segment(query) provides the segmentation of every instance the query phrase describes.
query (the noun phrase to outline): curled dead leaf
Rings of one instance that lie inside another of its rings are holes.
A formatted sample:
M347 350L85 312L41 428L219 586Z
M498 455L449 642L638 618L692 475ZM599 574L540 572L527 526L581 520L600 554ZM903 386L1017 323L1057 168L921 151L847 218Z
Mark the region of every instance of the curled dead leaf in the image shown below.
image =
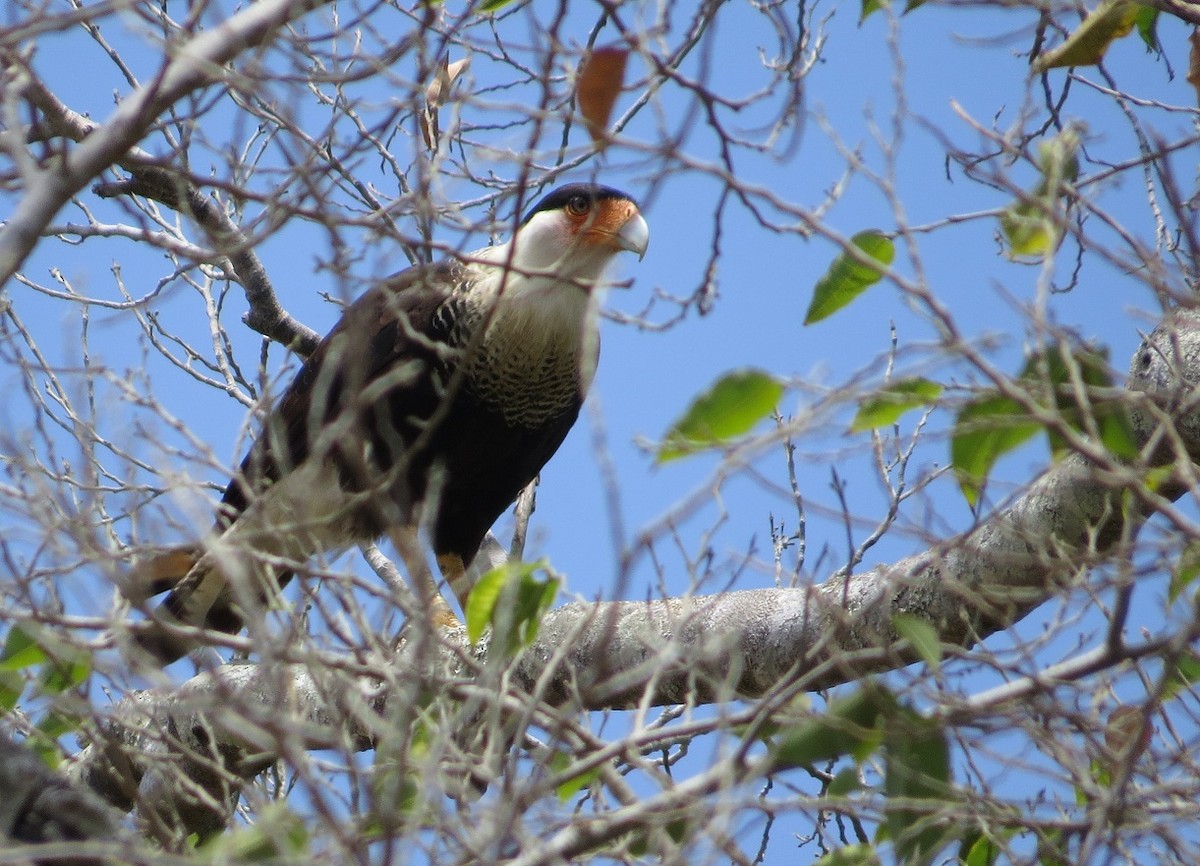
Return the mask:
M1116 708L1109 716L1104 733L1106 746L1116 755L1122 756L1135 750L1140 752L1149 746L1153 728L1146 722L1144 709L1139 706L1125 705Z
M626 65L629 51L615 47L595 48L583 64L578 77L576 98L578 109L594 142L601 147L605 146L609 121L613 107L623 85Z
M443 61L434 79L427 87L424 95L425 103L421 118L421 130L426 146L432 150L436 148L437 142L440 135L439 109L448 97L457 78L469 67L471 57L464 57L450 64L447 56Z

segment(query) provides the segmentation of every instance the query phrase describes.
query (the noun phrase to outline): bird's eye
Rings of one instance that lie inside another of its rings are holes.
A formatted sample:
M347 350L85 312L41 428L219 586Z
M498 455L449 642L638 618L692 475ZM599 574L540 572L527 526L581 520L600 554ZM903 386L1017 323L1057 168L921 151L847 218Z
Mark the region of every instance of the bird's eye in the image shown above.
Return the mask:
M581 216L586 214L590 209L591 204L588 198L583 195L575 195L570 198L567 203L568 211L575 216Z

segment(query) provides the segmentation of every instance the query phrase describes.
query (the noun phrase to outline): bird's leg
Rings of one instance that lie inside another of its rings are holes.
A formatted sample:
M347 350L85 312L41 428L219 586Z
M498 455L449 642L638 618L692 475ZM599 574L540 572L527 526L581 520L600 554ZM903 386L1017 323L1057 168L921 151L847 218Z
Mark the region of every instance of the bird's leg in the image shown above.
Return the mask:
M438 566L460 605L461 610L466 611L467 600L473 585L473 580L461 558L456 554L444 554L437 557Z
M448 628L459 626L460 623L440 591L420 544L416 527L410 526L401 526L391 532L392 541L405 565L417 595L429 613L429 622L438 627Z

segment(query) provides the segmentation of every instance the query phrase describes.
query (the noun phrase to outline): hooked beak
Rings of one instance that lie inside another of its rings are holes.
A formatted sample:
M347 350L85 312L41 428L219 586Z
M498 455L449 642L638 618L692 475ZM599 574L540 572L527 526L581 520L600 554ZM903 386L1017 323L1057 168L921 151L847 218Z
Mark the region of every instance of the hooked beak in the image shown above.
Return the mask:
M626 221L614 236L618 249L637 253L639 260L643 259L649 245L649 228L647 223L640 213L635 211Z

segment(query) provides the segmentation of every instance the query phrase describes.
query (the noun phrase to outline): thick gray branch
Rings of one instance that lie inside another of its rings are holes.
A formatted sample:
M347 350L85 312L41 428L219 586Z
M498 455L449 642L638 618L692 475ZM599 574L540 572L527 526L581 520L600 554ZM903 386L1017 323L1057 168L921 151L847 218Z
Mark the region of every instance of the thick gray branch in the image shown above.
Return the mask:
M811 588L742 591L707 597L569 605L552 612L542 624L539 639L512 672L514 681L547 704L561 703L584 709L760 696L778 685L797 682L814 689L901 666L915 658L892 626L897 613L911 614L935 626L944 642L967 646L1016 621L1096 564L1120 552L1141 519L1155 511L1177 520L1170 502L1195 483L1191 459L1200 452L1200 419L1192 386L1200 380L1200 315L1182 314L1158 327L1134 356L1128 388L1134 431L1151 465L1175 464L1175 480L1152 493L1144 483L1146 467L1126 467L1105 458L1103 452L1069 457L1046 472L1011 506L964 534L920 555ZM115 804L129 809L137 793L160 815L181 814L185 832L212 830L239 783L279 753L272 731L312 748L338 741L348 748L367 748L375 741L374 713L394 714L411 700L414 688L469 687L460 662L465 657L463 635L448 635L433 652L416 653L411 644L388 663L388 675L341 675L338 686L316 687L317 667L230 665L196 678L175 692L146 693L125 700L110 725L109 747L93 746L79 754L73 772ZM180 771L193 785L179 785Z
M892 623L898 614L913 615L935 627L943 643L968 646L1017 621L1069 583L1079 571L1102 560L1137 522L1185 492L1193 460L1200 456L1200 419L1193 387L1200 379L1200 317L1183 313L1158 327L1133 357L1128 385L1134 431L1152 466L1174 463L1184 478L1154 494L1145 489L1143 472L1104 459L1098 464L1075 452L1051 468L1010 506L967 533L920 554L814 587L752 590L689 598L570 605L552 612L543 623L538 644L519 665L518 676L526 684L549 681L547 698L557 701L578 700L584 707L627 706L645 700L645 683L653 682L652 704L680 703L690 698L709 702L731 693L756 698L785 679L803 678L809 687L826 687L911 663L917 656L903 644ZM561 674L547 675L547 663L566 648ZM1122 497L1132 497L1127 511Z

